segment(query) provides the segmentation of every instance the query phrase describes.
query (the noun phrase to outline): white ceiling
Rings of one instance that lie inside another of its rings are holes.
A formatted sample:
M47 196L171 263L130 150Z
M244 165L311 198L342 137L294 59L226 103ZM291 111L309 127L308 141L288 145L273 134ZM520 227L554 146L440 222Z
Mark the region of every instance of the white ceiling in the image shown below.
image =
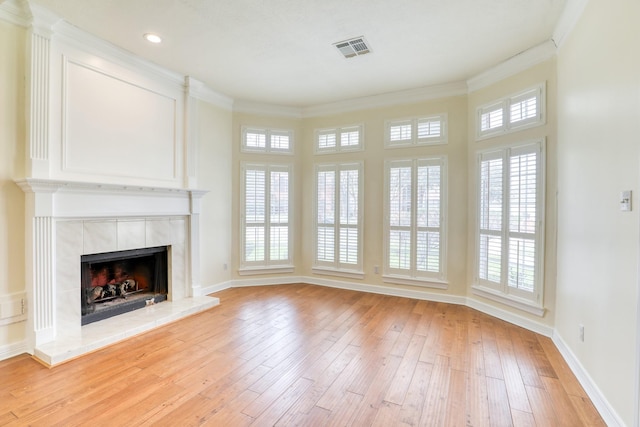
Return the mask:
M174 71L200 80L212 89L235 99L288 106L302 107L465 80L551 38L567 0L35 0L40 4L74 25L137 55ZM371 45L372 53L349 59L342 57L333 43L363 35ZM159 45L152 45L141 37L148 32L158 33L165 40Z

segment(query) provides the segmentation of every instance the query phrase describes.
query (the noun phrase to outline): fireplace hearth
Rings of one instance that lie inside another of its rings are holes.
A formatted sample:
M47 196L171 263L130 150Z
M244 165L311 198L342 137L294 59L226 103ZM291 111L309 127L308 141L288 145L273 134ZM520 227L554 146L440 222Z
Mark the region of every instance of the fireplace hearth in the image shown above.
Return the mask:
M168 250L166 246L156 247L86 255L81 256L81 314L81 324L84 325L167 300L168 286Z

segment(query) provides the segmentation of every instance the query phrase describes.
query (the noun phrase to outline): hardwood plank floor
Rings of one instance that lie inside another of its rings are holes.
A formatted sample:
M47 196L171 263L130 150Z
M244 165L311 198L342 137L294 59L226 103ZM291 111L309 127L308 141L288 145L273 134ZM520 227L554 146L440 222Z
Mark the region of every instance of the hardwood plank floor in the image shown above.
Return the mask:
M222 305L50 369L25 354L0 362L0 425L15 426L162 426L484 426L602 426L606 425L550 339L483 314L468 307L298 284L231 289L216 293Z

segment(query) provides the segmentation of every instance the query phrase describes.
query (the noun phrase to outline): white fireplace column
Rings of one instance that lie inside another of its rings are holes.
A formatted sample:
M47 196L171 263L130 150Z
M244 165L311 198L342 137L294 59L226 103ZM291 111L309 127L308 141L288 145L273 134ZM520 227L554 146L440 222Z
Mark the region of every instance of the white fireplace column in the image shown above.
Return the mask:
M27 224L26 229L26 263L28 330L28 341L32 347L54 340L56 336L55 275L55 244L54 193L60 188L56 183L33 185L25 180L17 183L25 191Z

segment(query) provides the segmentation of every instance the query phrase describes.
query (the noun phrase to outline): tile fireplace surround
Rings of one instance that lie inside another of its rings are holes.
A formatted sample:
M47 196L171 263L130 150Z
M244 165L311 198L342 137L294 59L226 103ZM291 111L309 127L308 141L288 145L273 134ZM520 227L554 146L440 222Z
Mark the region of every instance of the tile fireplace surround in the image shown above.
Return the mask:
M84 183L48 180L28 179L16 182L27 195L27 218L33 222L32 232L27 231L27 271L28 325L31 347L35 356L47 364L54 365L167 323L212 307L219 303L219 299L199 294L199 204L204 192L178 189ZM82 255L148 247L169 246L168 264L169 276L167 301L86 325L81 327L81 278L80 259Z

